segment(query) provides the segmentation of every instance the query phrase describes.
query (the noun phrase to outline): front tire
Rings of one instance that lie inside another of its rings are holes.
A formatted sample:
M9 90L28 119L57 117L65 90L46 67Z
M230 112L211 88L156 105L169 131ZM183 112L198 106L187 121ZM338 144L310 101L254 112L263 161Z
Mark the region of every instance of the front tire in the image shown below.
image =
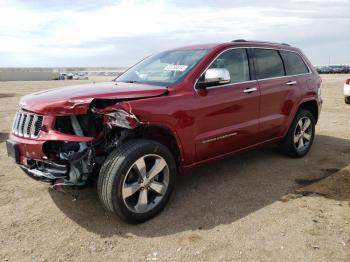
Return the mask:
M109 155L101 169L98 180L98 191L99 197L104 206L110 211L115 213L121 218L127 222L134 223L141 223L157 215L164 207L168 201L175 184L176 170L176 166L174 158L169 150L163 145L151 140L135 139L122 144Z
M289 129L287 134L281 142L280 141L279 147L280 151L284 154L294 158L299 158L305 156L309 151L313 143L315 132L315 119L313 115L310 111L304 109L300 109L297 113Z

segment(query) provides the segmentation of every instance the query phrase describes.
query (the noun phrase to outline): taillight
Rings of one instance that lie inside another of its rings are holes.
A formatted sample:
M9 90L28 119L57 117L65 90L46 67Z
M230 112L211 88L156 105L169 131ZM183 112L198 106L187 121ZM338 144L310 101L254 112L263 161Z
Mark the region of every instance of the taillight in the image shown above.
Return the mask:
M348 79L347 79L345 83L348 85L350 85L350 78Z

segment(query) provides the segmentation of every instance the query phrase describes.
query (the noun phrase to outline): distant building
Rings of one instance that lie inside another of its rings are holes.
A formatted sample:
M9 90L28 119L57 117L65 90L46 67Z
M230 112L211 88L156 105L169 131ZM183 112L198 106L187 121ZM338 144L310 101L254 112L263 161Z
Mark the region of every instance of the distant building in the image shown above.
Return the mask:
M38 69L34 68L0 68L0 81L34 81L47 80L51 80L58 79L59 77L59 70L39 68Z
M116 77L123 73L126 69L126 67L91 67L89 68L78 67L74 68L0 68L0 81L32 81L49 80L70 79L65 77L61 76L70 74L73 76L74 74L78 75L83 73L90 76L112 76ZM82 79L81 77L76 79Z

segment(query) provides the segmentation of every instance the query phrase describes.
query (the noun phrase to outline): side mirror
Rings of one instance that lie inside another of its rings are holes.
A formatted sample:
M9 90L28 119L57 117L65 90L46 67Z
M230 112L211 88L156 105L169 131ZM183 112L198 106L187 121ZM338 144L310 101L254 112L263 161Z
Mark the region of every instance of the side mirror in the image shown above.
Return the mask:
M200 82L197 82L196 88L201 89L212 86L221 85L230 83L231 79L230 78L230 74L228 70L224 68L211 68L206 71L204 76L204 80Z

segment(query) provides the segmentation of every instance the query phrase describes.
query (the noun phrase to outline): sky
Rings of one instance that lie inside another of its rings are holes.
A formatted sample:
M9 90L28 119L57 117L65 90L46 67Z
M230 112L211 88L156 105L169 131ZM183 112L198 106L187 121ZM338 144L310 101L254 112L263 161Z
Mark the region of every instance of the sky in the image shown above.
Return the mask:
M213 1L197 0L117 0L78 0L74 1L62 0L0 0L0 67L22 67L115 66L128 66L151 54L181 46L204 43L228 42L235 39L241 39L283 42L301 48L313 64L350 64L350 0L247 0L243 1L231 0L217 0Z

